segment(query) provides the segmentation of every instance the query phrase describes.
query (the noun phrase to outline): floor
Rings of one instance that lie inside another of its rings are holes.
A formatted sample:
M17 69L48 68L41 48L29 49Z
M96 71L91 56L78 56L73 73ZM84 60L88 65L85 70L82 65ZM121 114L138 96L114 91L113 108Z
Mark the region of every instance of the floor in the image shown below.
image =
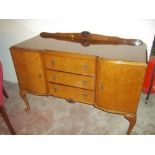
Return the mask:
M24 111L25 105L20 97L18 93L19 91L18 84L8 82L4 81L4 86L9 96L9 99L5 99L5 106L9 117L15 130L17 135L125 135L129 124L127 120L121 115L113 114L105 112L101 110L97 109L92 106L86 104L76 103L67 103L64 99L60 99L55 97L45 97L28 94L27 96L30 103L31 109L29 112ZM145 101L146 94L141 94L137 115L137 122L131 134L136 135L155 135L155 94L151 95L147 106L144 101ZM4 135L10 134L6 126L2 117L0 117L0 135L6 134Z

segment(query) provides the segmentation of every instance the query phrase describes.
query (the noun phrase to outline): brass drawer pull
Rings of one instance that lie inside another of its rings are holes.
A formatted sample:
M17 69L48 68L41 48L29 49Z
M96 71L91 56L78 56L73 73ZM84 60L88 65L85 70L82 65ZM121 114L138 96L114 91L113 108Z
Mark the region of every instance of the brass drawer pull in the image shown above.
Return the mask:
M88 96L88 94L82 94L83 98L87 98Z
M56 76L53 75L52 78L55 82L56 79Z
M55 60L52 59L51 61L51 65L54 66L55 64Z
M88 81L85 81L84 79L83 84L84 86L87 85Z
M56 87L54 87L53 90L55 93L58 91Z
M84 67L84 71L88 71L88 64L84 64L83 69Z

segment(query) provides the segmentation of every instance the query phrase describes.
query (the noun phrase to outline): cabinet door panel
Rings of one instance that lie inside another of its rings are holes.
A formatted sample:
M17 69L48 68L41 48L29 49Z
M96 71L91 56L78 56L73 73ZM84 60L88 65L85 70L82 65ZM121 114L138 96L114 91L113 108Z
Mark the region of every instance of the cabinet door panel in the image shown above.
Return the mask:
M98 78L99 78L97 86L97 106L102 108L120 113L123 112L131 113L135 113L136 111L142 85L145 72L146 65L145 63L125 62L117 61L113 61L101 59L99 63L99 65Z
M20 86L23 90L24 89L34 92L43 94L47 92L47 90L45 82L45 77L43 65L41 52L40 51L24 50L26 49L13 48L12 50L11 48L12 57L14 62L15 68Z

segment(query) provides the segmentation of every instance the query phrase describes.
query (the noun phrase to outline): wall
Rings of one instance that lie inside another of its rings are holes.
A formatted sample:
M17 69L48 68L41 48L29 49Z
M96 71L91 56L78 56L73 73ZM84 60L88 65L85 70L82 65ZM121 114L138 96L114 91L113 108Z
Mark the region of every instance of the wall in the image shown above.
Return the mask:
M105 35L117 36L121 37L130 38L135 38L143 40L147 45L148 55L150 54L150 51L152 44L155 32L155 20L113 20L91 20L71 20L67 19L57 20L58 19L52 20L15 20L11 19L13 20L0 20L0 58L3 64L4 76L4 80L10 81L13 82L17 82L17 80L14 68L9 50L9 47L24 40L39 34L39 33L43 31L52 32L80 32L85 30L89 31L93 33L99 33Z

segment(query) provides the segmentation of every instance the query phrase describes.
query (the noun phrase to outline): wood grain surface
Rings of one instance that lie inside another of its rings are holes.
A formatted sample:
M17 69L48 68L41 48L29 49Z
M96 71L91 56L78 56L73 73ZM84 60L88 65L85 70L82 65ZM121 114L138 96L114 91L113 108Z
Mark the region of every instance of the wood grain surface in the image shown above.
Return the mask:
M94 92L89 90L79 89L81 88L76 88L68 86L61 85L52 83L49 83L49 91L50 95L51 95L67 99L71 99L75 101L78 101L83 103L87 103L93 105L94 103Z
M99 66L97 89L97 94L96 92L97 98L97 103L96 101L97 106L105 109L112 110L120 112L129 113L136 113L138 103L140 95L142 85L145 73L146 65L146 64L141 63L125 62L119 61L115 61L100 59L98 68Z
M92 90L94 90L95 86L95 81L94 77L87 76L74 74L62 72L57 71L47 70L46 72L47 80L50 82L66 85L75 87L87 89Z
M11 48L11 52L13 60L17 75L20 86L20 88L26 90L42 94L47 94L47 88L45 79L44 66L43 68L42 54L39 50L37 51L30 50L17 48Z
M47 52L44 54L45 64L47 69L49 69L61 71L73 73L80 74L84 75L95 76L95 61L96 57L94 56L89 56L74 54L67 53L51 52Z

